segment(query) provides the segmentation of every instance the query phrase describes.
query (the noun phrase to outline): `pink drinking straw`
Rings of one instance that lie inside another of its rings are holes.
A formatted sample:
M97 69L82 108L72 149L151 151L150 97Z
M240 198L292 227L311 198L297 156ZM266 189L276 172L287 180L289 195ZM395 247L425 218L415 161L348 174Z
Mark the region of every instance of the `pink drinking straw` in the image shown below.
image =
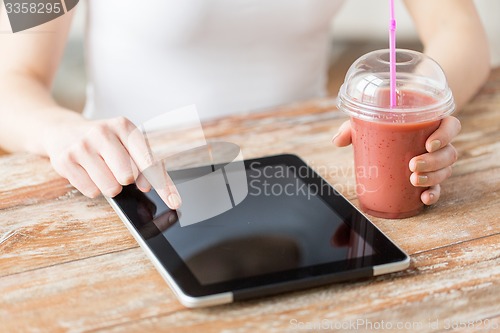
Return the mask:
M394 0L389 0L390 12L389 38L390 58L390 104L391 108L396 107L397 103L396 88L396 25L394 5Z

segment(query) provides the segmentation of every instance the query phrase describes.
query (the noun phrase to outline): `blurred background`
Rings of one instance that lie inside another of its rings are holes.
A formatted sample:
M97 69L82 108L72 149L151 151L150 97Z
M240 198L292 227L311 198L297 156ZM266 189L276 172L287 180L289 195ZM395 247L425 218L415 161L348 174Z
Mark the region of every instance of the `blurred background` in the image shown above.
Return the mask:
M329 73L328 94L335 96L349 66L359 56L369 51L387 47L387 0L347 0L336 18L332 21L331 64ZM80 111L84 108L86 82L84 64L84 44L85 16L86 12L85 1L80 1L63 60L57 75L53 89L55 97L61 104L74 110ZM487 31L491 46L493 66L500 66L500 0L475 0L479 12ZM398 26L397 35L398 47L418 50L422 49L410 17L401 1L397 1L396 6ZM365 8L361 13L358 8Z

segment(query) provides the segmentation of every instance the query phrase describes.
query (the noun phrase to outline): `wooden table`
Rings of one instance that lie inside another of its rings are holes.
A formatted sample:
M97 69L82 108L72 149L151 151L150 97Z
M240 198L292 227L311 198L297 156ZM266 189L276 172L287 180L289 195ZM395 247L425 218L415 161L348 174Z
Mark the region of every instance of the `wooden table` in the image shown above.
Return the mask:
M357 328L361 331L385 327L397 332L409 331L412 326L420 331L435 331L470 321L470 328L500 326L500 69L496 69L476 99L460 115L464 129L454 142L460 155L451 178L444 183L441 200L417 217L401 220L373 219L376 225L411 255L411 267L404 272L360 281L338 284L229 305L194 310L185 308L180 304L120 220L102 197L92 200L84 197L54 172L46 159L28 154L4 155L0 160L0 332L77 331L148 332L146 331L207 332L227 330L256 332L297 331L316 325L316 329L332 327ZM256 114L231 117L205 125L205 133L211 139L222 139L239 144L246 158L286 152L296 153L309 162L356 205L351 148L334 148L329 140L346 116L336 110L332 101L320 100Z

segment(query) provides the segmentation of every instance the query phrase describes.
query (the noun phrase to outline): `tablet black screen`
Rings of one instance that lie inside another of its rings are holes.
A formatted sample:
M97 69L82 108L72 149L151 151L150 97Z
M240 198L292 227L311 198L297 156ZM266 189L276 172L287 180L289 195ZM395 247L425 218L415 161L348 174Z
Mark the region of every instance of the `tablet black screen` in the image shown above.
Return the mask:
M167 258L165 252L173 250L181 261L177 266L187 268L200 285L215 285L230 281L246 281L250 278L300 270L309 267L324 267L338 264L339 270L349 263L351 268L362 267L373 263L373 258L381 251L374 245L378 241L376 232L365 223L365 219L358 213L323 180L313 173L303 174L298 165L259 163L248 161L247 165L248 195L240 204L225 213L192 225L181 226L177 219L176 211L169 210L154 191L144 194L132 186L126 187L122 193L114 199L137 229L143 238L149 241L157 256L165 256L164 260L171 263L180 261ZM168 251L160 248L166 246L165 239L168 243Z

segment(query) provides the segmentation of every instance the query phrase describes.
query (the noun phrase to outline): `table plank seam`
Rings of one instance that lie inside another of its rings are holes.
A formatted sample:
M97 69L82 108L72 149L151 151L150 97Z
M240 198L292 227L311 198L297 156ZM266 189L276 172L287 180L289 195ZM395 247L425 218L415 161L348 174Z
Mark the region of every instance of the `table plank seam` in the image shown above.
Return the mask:
M466 240L461 240L457 242L452 243L430 249L415 252L410 254L411 257L425 253L432 252L436 250L439 250L458 245L463 244L477 240L483 239L500 235L500 232L499 232L491 234L477 237L468 239Z
M32 202L33 203L26 203L20 204L13 206L0 207L0 214L4 213L13 212L18 210L29 209L36 209L39 205L53 202L54 199L63 202L68 199L66 198L68 194L69 194L73 192L81 193L77 191L79 190L74 189L71 191L67 192L67 194L55 198L49 199L44 199Z
M134 249L139 248L138 244L135 246L121 249L103 253L98 254L81 258L56 263L45 266L38 267L31 269L26 270L13 273L4 275L0 275L0 279L3 278L25 273L32 272L42 269L45 269L58 266L61 265L67 264L89 259L96 258L110 254L115 254L126 251ZM146 255L143 256L146 257Z

